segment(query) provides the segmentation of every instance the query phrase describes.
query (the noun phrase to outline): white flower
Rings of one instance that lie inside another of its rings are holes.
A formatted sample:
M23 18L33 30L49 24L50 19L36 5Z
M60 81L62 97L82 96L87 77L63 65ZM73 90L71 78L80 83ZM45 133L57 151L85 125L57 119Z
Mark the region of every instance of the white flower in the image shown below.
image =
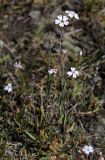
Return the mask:
M4 90L10 93L11 91L12 93L12 84L10 83L8 83L7 86L4 87Z
M76 12L72 11L65 11L71 19L72 18L74 17L75 19L79 19L79 16Z
M90 145L85 145L82 150L85 154L89 155L89 154L94 152L94 150L92 146Z
M76 78L79 74L78 70L77 72L76 69L73 67L71 67L71 71L68 71L67 74L69 76L73 76L71 77Z
M49 69L48 72L51 76L51 74L56 74L57 73L57 69Z
M20 60L18 64L17 61L14 65L14 67L21 69L23 68L23 67L20 62Z
M54 20L55 22L56 25L57 23L60 27L64 27L66 24L66 27L69 23L68 18L69 17L60 15L56 17L58 18Z

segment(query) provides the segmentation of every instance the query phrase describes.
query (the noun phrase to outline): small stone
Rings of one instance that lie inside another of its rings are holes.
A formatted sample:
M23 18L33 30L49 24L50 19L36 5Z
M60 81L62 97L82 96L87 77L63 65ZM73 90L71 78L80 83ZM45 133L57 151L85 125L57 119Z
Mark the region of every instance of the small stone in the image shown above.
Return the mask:
M29 15L35 22L36 23L38 23L40 19L41 15L41 12L38 10L34 11L34 10L30 12Z

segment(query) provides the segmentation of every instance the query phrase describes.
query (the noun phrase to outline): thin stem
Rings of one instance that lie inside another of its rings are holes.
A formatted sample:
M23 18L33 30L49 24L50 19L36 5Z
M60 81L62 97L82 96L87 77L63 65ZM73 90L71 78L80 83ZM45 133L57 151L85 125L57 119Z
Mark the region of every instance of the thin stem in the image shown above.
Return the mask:
M46 96L46 100L48 105L48 98L49 96L51 83L50 82L51 79L49 73L48 76L47 83ZM52 43L53 42L49 41L49 46L48 59L48 70L50 70L51 60L51 51Z
M63 28L61 28L61 32L60 41L60 47L59 52L58 59L59 65L61 62L60 58L61 56L62 48L63 36Z
M61 74L60 73L61 81L61 91L62 89L61 94L61 98L60 96L61 100L61 104L59 105L61 105L60 109L60 113L62 118L62 122L63 132L65 132L65 119L66 115L65 111L64 96L65 85L64 72L64 63L62 57L61 53L62 55L62 48L63 40L64 32L62 31L64 31L62 27L61 32L60 43L59 56L59 60L58 58L59 62L59 70Z

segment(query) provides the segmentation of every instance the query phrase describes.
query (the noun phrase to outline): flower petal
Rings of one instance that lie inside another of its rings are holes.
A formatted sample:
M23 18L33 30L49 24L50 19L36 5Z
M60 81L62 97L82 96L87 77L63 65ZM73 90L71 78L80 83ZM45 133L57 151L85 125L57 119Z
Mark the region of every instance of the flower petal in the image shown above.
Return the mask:
M5 85L4 90L8 90L8 86L6 86Z
M84 153L88 155L89 155L90 152L87 150L83 149Z
M69 23L69 21L65 21L64 24L64 25L68 25Z
M75 19L79 19L79 18L78 14L76 14L74 15Z
M78 76L75 74L73 74L73 78L76 78Z
M63 16L63 20L64 22L68 20L68 17L67 16Z
M8 88L8 92L11 92L12 90L12 88Z
M73 67L71 67L71 71L74 72L76 69Z
M60 20L64 19L63 18L63 17L64 16L60 15L56 17Z
M64 27L64 23L62 22L60 23L59 24L60 27Z
M58 19L53 20L55 21L55 24L59 24L61 21Z
M91 153L95 151L94 150L92 146L88 146L89 150Z
M65 12L68 14L71 12L67 10Z
M72 76L72 72L70 71L68 71L67 74L68 76Z
M11 83L8 83L8 87L12 87Z
M74 72L76 73L74 74L79 75L79 72L77 71Z

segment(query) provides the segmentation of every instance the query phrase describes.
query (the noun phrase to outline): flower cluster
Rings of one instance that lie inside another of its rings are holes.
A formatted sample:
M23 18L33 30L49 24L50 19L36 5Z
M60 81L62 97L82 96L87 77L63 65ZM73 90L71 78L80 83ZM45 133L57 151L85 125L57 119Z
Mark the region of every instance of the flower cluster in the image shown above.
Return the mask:
M56 24L63 28L65 26L69 25L69 18L68 18L69 16L72 20L72 18L79 19L79 16L76 12L72 11L66 11L64 12L68 14L68 16L62 15L57 16L57 19L54 20L55 24Z
M67 26L69 23L69 18L67 17L78 19L79 19L79 16L76 12L72 11L65 11L68 15L68 17L66 16L60 15L56 17L58 18L54 20L55 22L55 24L59 25L61 27ZM67 72L67 74L70 78L71 75L74 79L75 78L79 75L79 72L73 67L71 67L71 70ZM58 71L54 69L51 69L47 72L50 74L56 73ZM82 51L80 51L80 56L82 56ZM64 53L66 53L66 50L64 50Z

